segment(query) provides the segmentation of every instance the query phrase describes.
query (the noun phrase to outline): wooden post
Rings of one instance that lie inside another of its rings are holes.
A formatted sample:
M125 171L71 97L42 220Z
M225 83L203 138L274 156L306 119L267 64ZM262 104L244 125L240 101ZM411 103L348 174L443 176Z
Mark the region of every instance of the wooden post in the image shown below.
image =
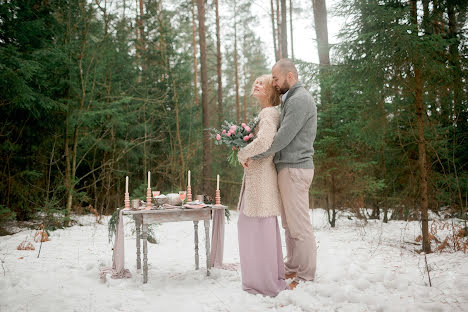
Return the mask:
M137 265L137 269L141 269L141 260L140 243L141 237L140 233L141 225L141 216L136 216L134 217L136 224L136 241Z
M147 283L148 279L148 270L147 245L148 225L146 224L142 224L143 240L143 282L144 284Z
M195 269L198 270L199 268L199 256L198 239L198 222L200 221L193 221L194 225L194 234L195 252Z
M205 233L206 247L206 262L207 272L207 276L210 276L210 270L209 272L210 266L210 259L209 261L210 255L210 234L209 236L210 221L208 220L204 220Z

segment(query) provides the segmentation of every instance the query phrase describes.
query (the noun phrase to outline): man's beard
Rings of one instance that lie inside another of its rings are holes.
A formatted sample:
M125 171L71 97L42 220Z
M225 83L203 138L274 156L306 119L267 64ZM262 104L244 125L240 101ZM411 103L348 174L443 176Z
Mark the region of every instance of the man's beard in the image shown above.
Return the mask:
M290 88L289 84L285 81L283 85L278 88L280 89L277 89L278 91L281 95L285 94Z

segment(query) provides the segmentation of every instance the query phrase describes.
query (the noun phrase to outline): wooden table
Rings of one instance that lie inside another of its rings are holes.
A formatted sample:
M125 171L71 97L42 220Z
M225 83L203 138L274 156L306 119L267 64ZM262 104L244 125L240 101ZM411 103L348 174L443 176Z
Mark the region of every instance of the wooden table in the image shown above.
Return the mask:
M206 254L206 273L208 277L210 274L210 259L210 236L209 232L210 228L210 220L212 217L212 207L206 207L204 208L193 209L181 208L168 209L148 210L124 210L123 215L131 215L135 221L136 227L137 269L141 269L140 244L140 239L143 239L143 283L147 283L148 275L147 238L149 224L167 222L189 221L193 221L194 225L195 260L195 270L199 269L198 236L198 221L204 221Z

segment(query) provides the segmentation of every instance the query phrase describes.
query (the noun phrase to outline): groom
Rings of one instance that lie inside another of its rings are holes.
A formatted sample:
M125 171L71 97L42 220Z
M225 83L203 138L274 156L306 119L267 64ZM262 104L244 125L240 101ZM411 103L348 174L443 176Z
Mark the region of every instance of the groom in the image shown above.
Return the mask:
M309 215L309 190L314 174L313 156L314 152L313 144L316 136L317 124L317 111L316 106L311 95L298 80L297 70L293 62L288 59L281 59L272 68L273 85L282 96L280 127L269 150L251 158L254 160L263 158L275 154L274 161L278 174L278 183L283 205L281 212L282 225L285 230L287 257L285 264L286 278L295 278L290 285L290 289L294 289L300 281L314 281L316 268L316 246L315 237ZM247 169L251 160L249 159L242 165Z

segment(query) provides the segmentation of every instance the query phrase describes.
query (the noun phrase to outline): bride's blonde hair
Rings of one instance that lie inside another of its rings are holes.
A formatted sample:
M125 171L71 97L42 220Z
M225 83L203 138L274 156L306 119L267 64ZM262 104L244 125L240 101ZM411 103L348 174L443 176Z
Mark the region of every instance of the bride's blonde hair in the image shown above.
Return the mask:
M268 99L272 106L278 106L280 103L280 98L279 94L273 86L273 80L272 75L268 74L264 74L255 79L255 80L252 86L250 95L254 95L253 94L256 82L260 80L261 81L268 96Z

